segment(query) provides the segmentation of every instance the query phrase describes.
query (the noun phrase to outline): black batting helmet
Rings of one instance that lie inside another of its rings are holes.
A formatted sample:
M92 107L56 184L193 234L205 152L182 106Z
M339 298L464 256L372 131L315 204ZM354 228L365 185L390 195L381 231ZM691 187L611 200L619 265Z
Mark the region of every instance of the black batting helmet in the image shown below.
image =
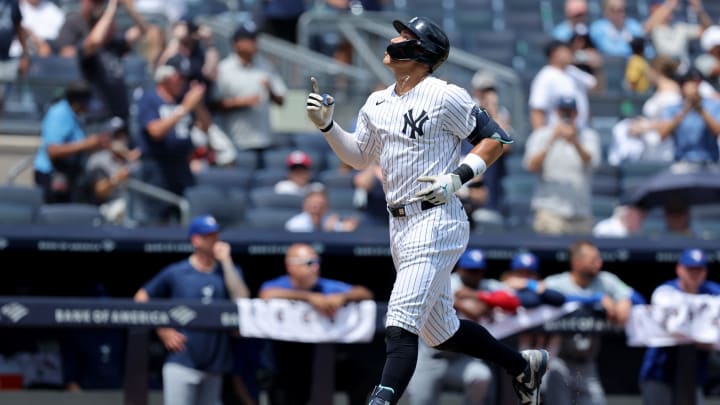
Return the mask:
M414 17L406 23L396 20L392 22L394 27L399 33L403 30L407 30L413 33L417 38L416 40L402 42L389 45L387 49L388 54L394 59L401 60L414 60L428 65L430 73L436 70L448 57L450 46L448 37L438 25L429 19L424 17Z

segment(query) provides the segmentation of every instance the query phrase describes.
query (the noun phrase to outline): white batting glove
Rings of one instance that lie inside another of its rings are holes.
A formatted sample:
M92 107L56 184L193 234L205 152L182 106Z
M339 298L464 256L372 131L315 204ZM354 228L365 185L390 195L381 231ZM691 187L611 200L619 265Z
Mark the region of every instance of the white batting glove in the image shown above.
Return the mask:
M420 182L432 183L429 186L416 193L415 196L421 199L437 205L446 203L450 198L462 185L460 178L456 173L448 173L437 176L422 176L416 179Z
M327 94L319 94L318 85L317 81L315 77L311 77L312 92L308 96L306 103L307 114L310 119L318 129L326 131L330 129L333 120L334 104L335 101L333 97Z

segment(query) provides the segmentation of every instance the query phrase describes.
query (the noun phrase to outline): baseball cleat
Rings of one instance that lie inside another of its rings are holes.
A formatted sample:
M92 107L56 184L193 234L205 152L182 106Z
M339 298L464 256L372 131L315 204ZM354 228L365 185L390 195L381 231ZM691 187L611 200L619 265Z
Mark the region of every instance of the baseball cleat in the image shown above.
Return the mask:
M547 371L549 355L546 350L525 350L520 353L526 360L528 364L523 372L512 381L513 388L520 401L521 405L537 405L541 404L540 397L540 387L543 375Z

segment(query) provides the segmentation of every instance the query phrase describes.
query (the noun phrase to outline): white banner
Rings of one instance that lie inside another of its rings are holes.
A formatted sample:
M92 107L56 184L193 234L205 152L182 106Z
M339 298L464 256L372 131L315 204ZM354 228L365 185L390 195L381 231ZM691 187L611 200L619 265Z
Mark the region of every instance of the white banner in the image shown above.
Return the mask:
M510 315L500 311L496 312L492 320L487 320L483 319L480 323L497 339L502 339L520 332L542 325L546 323L560 318L577 310L581 305L576 302L569 302L560 307L545 305L530 309L518 308L517 315Z
M658 288L653 295L653 305L642 305L634 306L626 326L627 344L633 346L660 347L694 343L708 344L720 349L720 297L708 295L687 294L667 286Z
M350 303L341 308L332 319L319 313L306 302L276 299L267 300L259 299L243 299L237 301L239 316L239 327L240 335L244 337L267 338L278 340L312 343L336 342L341 343L369 342L373 338L376 328L376 305L374 301L365 301Z

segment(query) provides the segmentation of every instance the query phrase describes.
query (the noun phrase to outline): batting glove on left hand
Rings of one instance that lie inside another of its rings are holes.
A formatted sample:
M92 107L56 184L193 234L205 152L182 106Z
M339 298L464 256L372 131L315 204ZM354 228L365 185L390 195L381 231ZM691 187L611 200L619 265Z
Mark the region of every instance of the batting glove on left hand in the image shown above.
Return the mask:
M308 96L306 104L307 115L317 128L322 130L328 128L332 122L334 109L334 98L327 94L319 94L317 79L311 77L312 92Z
M429 186L416 193L415 196L421 199L437 205L446 203L450 198L462 185L460 178L456 173L448 173L437 176L422 176L416 179L419 182L424 182L431 183Z

